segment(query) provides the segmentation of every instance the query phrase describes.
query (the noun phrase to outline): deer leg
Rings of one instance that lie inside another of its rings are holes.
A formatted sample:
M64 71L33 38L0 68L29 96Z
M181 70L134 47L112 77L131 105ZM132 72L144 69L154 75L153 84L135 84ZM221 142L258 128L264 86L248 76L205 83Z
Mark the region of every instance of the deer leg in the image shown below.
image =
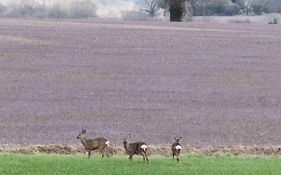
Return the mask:
M88 151L88 157L89 159L91 155L91 151Z
M109 156L112 157L114 156L115 152L115 150L113 148L110 152Z
M142 152L143 157L143 161L147 161L146 162L148 165L148 161L149 161L147 157L146 152Z
M144 161L146 161L145 154L146 153L142 152L143 160Z
M111 149L108 149L106 153L107 157L109 157L113 156L113 153Z
M106 153L105 151L105 154L107 158L110 157L108 150Z
M130 162L132 162L133 154L130 154L129 157Z
M108 153L106 153L107 158L111 157L112 156Z
M149 162L146 152L144 152L147 164L148 164L148 160Z
M102 159L104 157L105 149L104 147L101 147L100 146L99 151L102 156Z
M102 159L104 156L104 150L101 151Z
M177 163L179 163L179 158L180 152L178 151L176 156L177 158Z

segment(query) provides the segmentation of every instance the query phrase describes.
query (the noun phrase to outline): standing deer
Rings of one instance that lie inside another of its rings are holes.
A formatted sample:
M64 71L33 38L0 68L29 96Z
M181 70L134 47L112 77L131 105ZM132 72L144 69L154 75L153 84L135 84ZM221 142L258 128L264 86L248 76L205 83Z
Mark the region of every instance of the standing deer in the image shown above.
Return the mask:
M87 153L88 151L88 157L89 159L91 155L91 151L96 150L98 150L102 155L103 158L104 156L104 151L109 145L109 141L103 137L101 137L93 139L86 139L85 132L86 134L86 130L82 129L82 130L77 137L82 143L86 151Z
M183 137L175 137L175 141L172 145L171 147L173 159L174 159L174 157L175 155L177 159L177 163L179 163L179 160L180 152L182 148L180 142L182 138Z
M129 160L132 162L133 155L135 154L139 154L143 156L143 161L147 161L146 162L148 165L148 161L149 161L147 157L147 148L148 148L147 144L143 142L139 142L129 143L127 142L127 138L131 137L130 136L130 135L126 138L124 138L123 142L125 150L126 150L126 152L129 156Z

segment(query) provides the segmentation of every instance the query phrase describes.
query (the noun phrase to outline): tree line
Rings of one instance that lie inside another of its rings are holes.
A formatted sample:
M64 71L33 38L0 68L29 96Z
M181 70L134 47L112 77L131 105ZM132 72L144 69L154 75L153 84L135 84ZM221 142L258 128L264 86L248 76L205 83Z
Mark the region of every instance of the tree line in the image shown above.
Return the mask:
M145 0L146 10L150 16L156 15L157 8L165 10L164 16L168 10L170 13L170 21L180 21L184 15L195 16L211 16L213 15L222 16L245 15L260 15L264 13L281 13L281 0ZM157 4L151 8L150 4Z
M19 0L18 3L7 5L6 6L0 3L0 15L1 17L24 18L49 18L54 19L77 18L92 18L97 16L96 11L96 6L94 2L90 0L74 1L71 3L67 5L58 3L55 3L51 5L37 2L39 1L33 0L29 1L23 0Z
M153 17L161 15L166 16L170 16L170 21L181 21L184 16L210 16L214 15L221 16L229 16L242 14L245 15L260 15L264 13L281 13L281 0L140 0L140 12L147 17ZM92 18L97 17L97 8L95 4L95 0L84 0L74 1L66 6L58 3L50 5L39 3L35 0L20 0L17 4L6 6L0 3L0 16L5 17L35 18L53 18L57 19L64 18ZM131 12L129 16L134 15Z

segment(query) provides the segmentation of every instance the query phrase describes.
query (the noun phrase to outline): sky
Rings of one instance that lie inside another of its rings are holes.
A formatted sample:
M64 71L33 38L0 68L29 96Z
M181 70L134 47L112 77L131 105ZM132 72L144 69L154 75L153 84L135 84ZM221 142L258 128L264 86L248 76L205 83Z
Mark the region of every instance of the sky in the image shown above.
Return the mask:
M128 11L137 10L138 8L138 7L137 3L133 0L94 0L96 1L97 9L97 15L101 17L121 17L122 12L124 11Z
M138 10L139 8L139 3L140 5L143 0L91 0L96 4L97 8L97 15L101 17L121 17L123 11L127 11ZM52 4L53 3L57 3L68 4L77 0L34 0L40 3L44 2ZM0 2L1 2L6 5L8 4L20 2L20 0L0 0ZM24 0L27 1L35 1L33 0Z

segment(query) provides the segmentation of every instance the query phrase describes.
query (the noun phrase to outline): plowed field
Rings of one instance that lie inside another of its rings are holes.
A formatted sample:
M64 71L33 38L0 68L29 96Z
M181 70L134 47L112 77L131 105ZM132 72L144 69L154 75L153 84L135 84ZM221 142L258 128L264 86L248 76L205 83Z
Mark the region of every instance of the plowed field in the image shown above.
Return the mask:
M143 140L150 144L159 145L172 143L174 136L183 136L183 144L196 146L217 145L281 145L281 35L281 26L275 25L198 23L135 22L67 21L43 21L0 19L0 144L80 144L76 137L81 128L88 129L88 137L105 136L114 144L121 145L122 139L120 134L132 134L131 141Z

